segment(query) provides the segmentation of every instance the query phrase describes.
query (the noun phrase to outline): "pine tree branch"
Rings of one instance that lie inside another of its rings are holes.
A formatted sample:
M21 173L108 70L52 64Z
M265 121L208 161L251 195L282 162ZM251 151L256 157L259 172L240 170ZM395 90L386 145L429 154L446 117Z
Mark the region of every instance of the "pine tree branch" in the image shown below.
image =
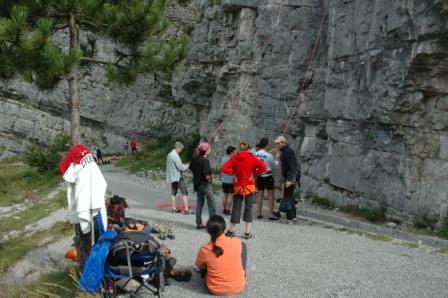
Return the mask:
M54 30L62 30L68 28L68 24L63 24L65 25L55 26L54 25Z
M108 65L110 62L105 61L97 59L86 57L81 57L80 59L81 61L85 61L87 62L99 64Z
M92 28L96 29L99 27L96 24L90 21L84 19L80 19L82 20L79 20L79 23L82 25Z

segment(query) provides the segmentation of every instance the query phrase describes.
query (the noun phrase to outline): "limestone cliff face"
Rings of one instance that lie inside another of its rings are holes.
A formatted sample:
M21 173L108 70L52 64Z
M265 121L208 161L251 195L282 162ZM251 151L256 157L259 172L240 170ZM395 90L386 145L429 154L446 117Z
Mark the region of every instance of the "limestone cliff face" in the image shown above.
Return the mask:
M221 154L226 145L236 143L241 139L247 139L253 144L262 136L273 138L287 128L287 134L302 162L303 180L303 191L331 199L338 204L360 204L364 206L387 206L391 217L404 218L426 208L433 212L446 214L448 199L448 21L448 3L442 0L424 1L409 0L397 1L355 1L329 0L322 38L311 72L305 73L307 61L312 49L323 11L323 0L286 0L279 12L279 1L255 1L225 0L221 1L202 1L200 7L201 20L193 33L192 43L186 75L177 79L174 85L174 93L177 100L200 106L200 132L206 138L213 137L216 155ZM297 101L298 89L306 76L307 82L296 111L293 107ZM292 115L290 125L286 124L288 117Z
M176 0L171 3L172 18L180 21L185 14L188 25L199 19L192 34L191 47L185 71L175 76L173 82L157 82L153 76L142 77L134 87L120 88L107 85L99 68L84 76L81 90L83 96L82 119L85 139L93 144L106 145L112 150L119 150L129 135L146 136L168 133L183 134L199 130L204 139L213 139L213 159L222 154L226 146L245 138L253 144L264 135L272 139L287 129L286 134L302 163L302 192L332 199L337 204L359 204L363 206L387 205L390 216L405 219L424 209L446 215L448 203L448 21L448 3L444 0L371 0L328 0L328 9L323 26L321 42L310 72L305 71L324 9L322 0L201 0L198 6L192 0L186 9L178 6ZM68 129L65 85L50 94L41 93L21 82L17 81L0 87L0 156L20 151L24 144L34 139L47 140L61 128ZM102 41L100 55L108 55L107 41ZM305 79L304 92L298 99L298 90Z
M172 95L170 81L163 80L161 76L147 75L141 76L135 84L128 87L119 87L110 85L107 81L103 70L99 67L92 67L81 71L81 80L80 84L82 139L85 144L100 147L106 152L117 152L122 150L124 144L133 136L140 138L170 134L184 134L196 131L196 106L187 103L176 102ZM52 92L41 92L31 85L19 80L8 82L0 82L0 158L22 152L28 143L36 141L42 144L47 144L54 136L62 131L69 132L69 114L67 85L64 81ZM174 25L169 31L174 34L177 30L195 26L197 19L197 5L193 0L186 6L180 6L176 0L171 0L168 5L167 14ZM98 39L97 44L99 58L108 58L112 53L112 45L109 40ZM61 32L56 38L56 42L64 42L68 39L67 32Z

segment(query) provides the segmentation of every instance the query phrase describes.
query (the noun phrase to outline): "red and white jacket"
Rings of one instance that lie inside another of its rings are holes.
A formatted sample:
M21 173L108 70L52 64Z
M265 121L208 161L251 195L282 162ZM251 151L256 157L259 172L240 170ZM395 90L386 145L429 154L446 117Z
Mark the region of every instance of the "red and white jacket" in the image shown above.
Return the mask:
M106 230L107 225L107 217L105 203L105 196L107 184L98 166L95 162L91 150L80 144L71 148L59 165L59 171L67 185L68 215L69 221L73 224L80 224L83 233L88 233L91 229L92 219L97 213L101 211L102 221Z

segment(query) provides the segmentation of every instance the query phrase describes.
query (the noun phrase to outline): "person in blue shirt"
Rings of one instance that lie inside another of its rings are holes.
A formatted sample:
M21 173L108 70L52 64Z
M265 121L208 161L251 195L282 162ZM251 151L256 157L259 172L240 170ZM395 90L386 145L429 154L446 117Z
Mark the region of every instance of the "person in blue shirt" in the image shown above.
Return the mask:
M223 214L226 215L231 215L231 211L234 192L233 185L233 176L221 172L221 178L223 194L224 194L223 199ZM233 146L228 146L226 149L226 155L221 157L221 158L220 162L221 166L227 161L228 161L232 154L235 152L236 148Z

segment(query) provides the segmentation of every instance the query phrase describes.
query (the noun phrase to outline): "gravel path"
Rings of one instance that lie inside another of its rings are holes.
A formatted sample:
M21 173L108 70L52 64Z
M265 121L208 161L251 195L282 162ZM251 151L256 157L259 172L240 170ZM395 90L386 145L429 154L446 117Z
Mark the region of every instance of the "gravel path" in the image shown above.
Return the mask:
M448 297L448 255L435 253L433 248L425 247L411 248L399 241L379 241L358 235L340 231L310 222L301 221L296 225L287 225L282 221L273 223L266 220L255 220L254 225L255 238L246 242L249 248L248 269L248 285L242 297ZM194 263L195 257L200 244L207 242L209 238L205 231L196 231L194 224L194 215L171 214L167 210L156 207L169 202L169 193L162 185L158 187L154 187L154 181L147 183L142 179L127 175L124 171L111 165L101 167L110 191L126 197L130 205L127 215L155 222L159 221L176 223L176 240L166 240L181 267L191 267ZM163 297L197 297L208 296L201 280L195 273L193 280L188 283L173 282L166 290ZM216 206L220 206L220 197ZM239 227L240 235L243 230Z

